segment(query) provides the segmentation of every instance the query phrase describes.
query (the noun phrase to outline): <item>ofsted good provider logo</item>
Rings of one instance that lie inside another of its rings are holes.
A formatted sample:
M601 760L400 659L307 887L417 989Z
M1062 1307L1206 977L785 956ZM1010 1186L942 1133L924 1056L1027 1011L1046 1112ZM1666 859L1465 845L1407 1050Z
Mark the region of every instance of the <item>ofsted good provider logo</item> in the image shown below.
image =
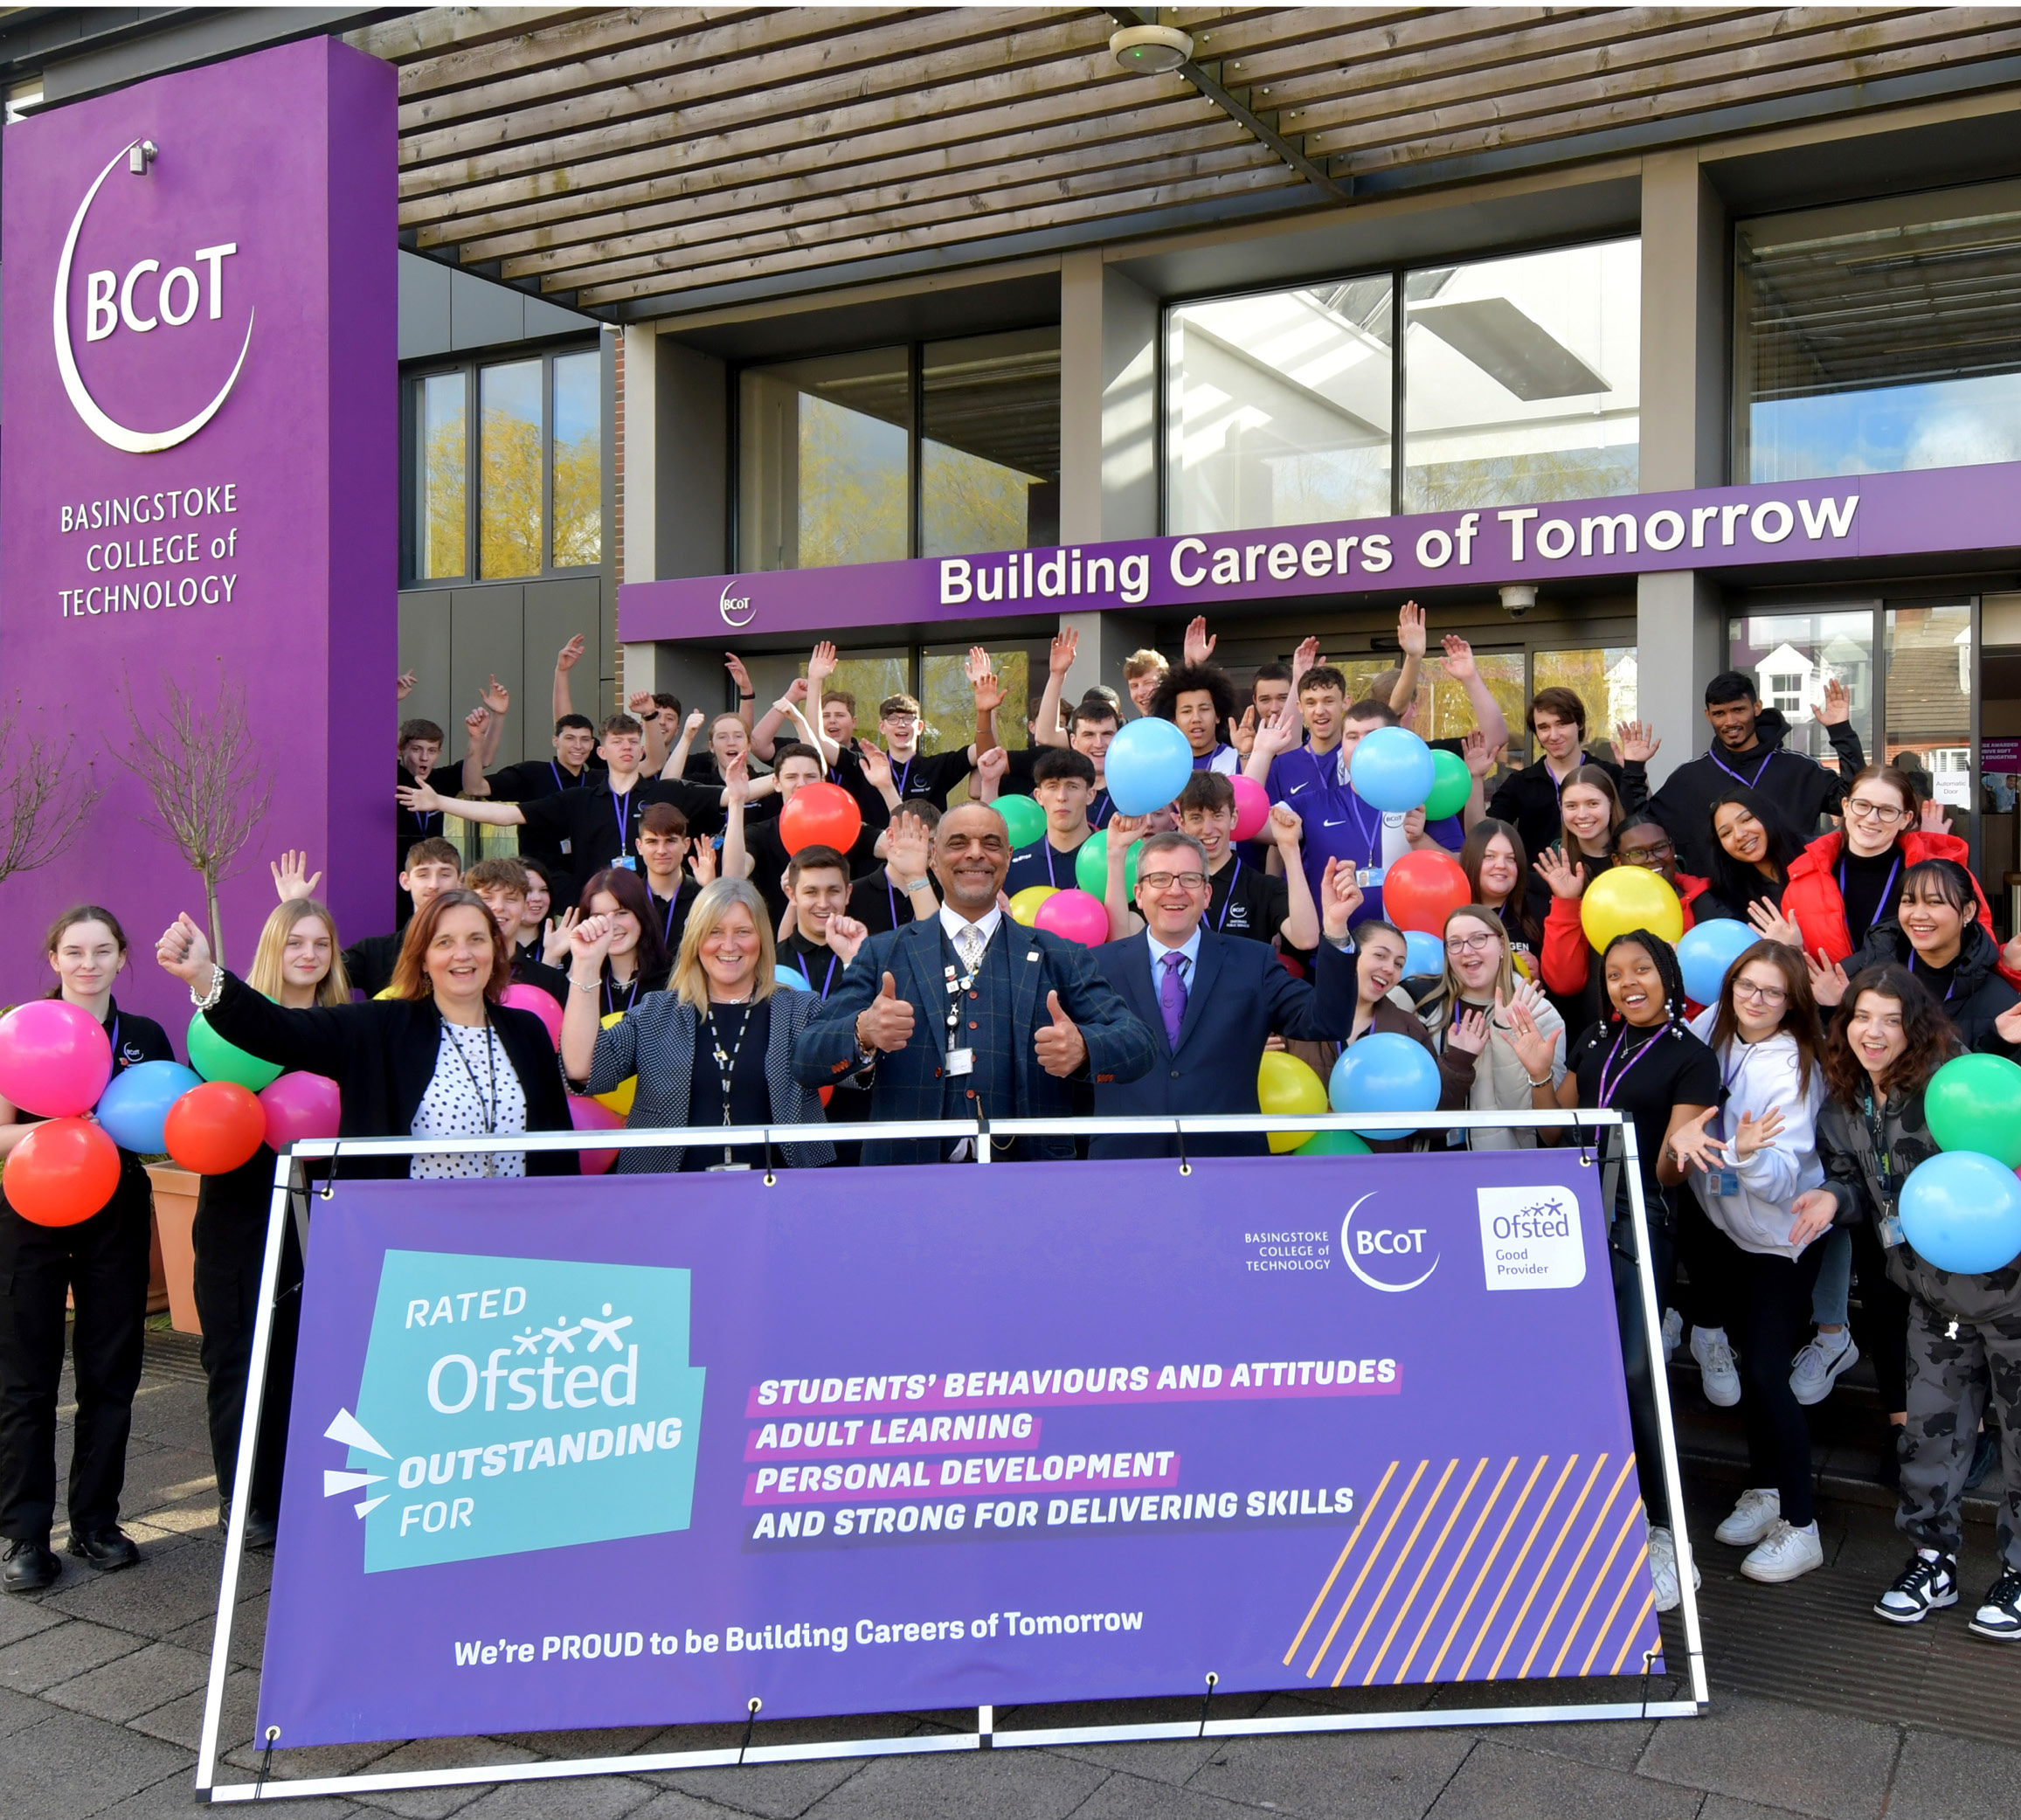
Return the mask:
M184 326L204 304L208 320L220 320L224 306L224 261L239 251L235 242L191 250L188 264L171 264L164 273L160 259L142 258L121 275L107 269L87 275L87 342L105 341L121 329L138 335ZM135 430L112 418L93 398L78 370L70 327L71 277L77 244L93 201L111 172L126 160L135 174L144 176L154 157L154 147L137 140L119 149L87 190L69 227L59 264L53 301L53 338L59 370L67 396L82 421L100 440L125 452L139 453L163 452L191 439L211 421L226 401L244 365L253 330L253 310L248 310L245 338L236 361L218 393L197 414L173 428L155 432Z

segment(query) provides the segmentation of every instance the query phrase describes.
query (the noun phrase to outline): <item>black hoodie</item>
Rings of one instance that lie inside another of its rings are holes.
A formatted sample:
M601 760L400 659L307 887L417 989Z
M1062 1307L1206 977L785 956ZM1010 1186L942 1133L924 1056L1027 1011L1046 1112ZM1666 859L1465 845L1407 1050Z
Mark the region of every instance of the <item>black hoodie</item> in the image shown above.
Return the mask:
M1998 971L2001 950L1976 920L1965 924L1959 957L1945 993L1936 990L1897 920L1891 919L1873 926L1865 945L1843 965L1849 980L1866 967L1887 964L1901 965L1928 986L1959 1033L1966 1047L2014 1057L2021 1054L2021 1047L2006 1043L1994 1028L1995 1019L2021 1000L2021 994Z
M1755 788L1781 811L1789 830L1806 844L1817 834L1821 816L1837 811L1851 779L1865 764L1863 746L1849 722L1827 726L1826 732L1839 767L1835 772L1804 756L1782 750L1790 729L1780 711L1768 708L1755 720L1756 745L1749 753L1736 756L1715 742L1710 752L1678 766L1651 799L1649 807L1678 844L1679 869L1702 877L1713 875L1711 808L1719 797L1739 785Z

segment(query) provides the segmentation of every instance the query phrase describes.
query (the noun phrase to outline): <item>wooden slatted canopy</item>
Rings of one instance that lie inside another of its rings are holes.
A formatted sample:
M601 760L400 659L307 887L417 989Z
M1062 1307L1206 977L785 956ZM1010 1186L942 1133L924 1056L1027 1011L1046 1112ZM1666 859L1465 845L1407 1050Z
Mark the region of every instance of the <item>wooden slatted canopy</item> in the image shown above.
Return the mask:
M1168 74L1124 72L1107 50L1118 14L1072 8L431 9L355 31L349 41L399 67L400 223L405 244L615 322L661 317L880 279L1259 218L1352 209L1360 197L1670 146L1749 128L2021 83L2021 12L2011 7L1163 8L1154 17L1193 35L1194 62Z

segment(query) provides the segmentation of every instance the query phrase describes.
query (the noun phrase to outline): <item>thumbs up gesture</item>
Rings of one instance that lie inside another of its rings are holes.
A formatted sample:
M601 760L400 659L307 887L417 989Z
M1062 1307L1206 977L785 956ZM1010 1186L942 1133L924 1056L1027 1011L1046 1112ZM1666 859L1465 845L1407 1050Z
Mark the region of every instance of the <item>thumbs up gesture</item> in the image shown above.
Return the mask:
M1084 1064L1088 1055L1087 1045L1078 1028L1062 1009L1056 990L1048 993L1047 1004L1050 1022L1039 1026L1035 1037L1035 1052L1041 1066L1050 1075L1062 1078L1072 1076Z
M883 973L878 995L855 1021L855 1033L861 1048L890 1053L904 1048L910 1040L916 1019L910 1002L897 996L894 975L889 970Z

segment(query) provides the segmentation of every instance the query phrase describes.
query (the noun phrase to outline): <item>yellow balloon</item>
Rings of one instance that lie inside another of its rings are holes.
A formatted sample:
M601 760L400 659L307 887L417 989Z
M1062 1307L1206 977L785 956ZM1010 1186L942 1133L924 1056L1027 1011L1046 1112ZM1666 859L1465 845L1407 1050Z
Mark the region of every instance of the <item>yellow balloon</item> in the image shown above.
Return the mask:
M626 1078L609 1092L593 1096L597 1102L620 1116L628 1118L635 1097L637 1079L635 1075ZM601 1026L606 1029L619 1021L625 1014L613 1011L601 1018Z
M392 1000L396 995L396 991L393 986L390 986L373 995L376 1000Z
M1675 892L1656 872L1637 866L1617 864L1589 883L1581 901L1581 924L1588 941L1595 950L1602 950L1619 935L1643 929L1674 945L1683 934L1682 907Z
M1257 1084L1260 1110L1268 1114L1312 1114L1328 1111L1326 1086L1306 1063L1291 1055L1269 1050L1261 1056ZM1269 1134L1268 1144L1272 1153L1289 1153L1313 1137L1312 1131L1274 1131Z
M1033 926L1038 910L1046 900L1056 893L1057 888L1050 886L1033 886L1022 889L1009 899L1009 914L1014 920L1026 926Z

